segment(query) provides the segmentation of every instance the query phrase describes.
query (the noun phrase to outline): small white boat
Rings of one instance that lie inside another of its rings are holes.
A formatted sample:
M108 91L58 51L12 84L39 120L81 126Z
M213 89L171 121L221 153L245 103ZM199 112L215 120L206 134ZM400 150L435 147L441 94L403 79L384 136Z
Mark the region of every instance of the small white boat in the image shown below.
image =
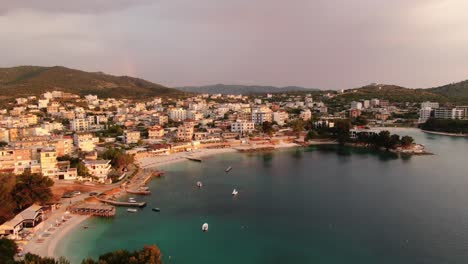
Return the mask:
M133 208L129 208L128 207L127 212L132 212L133 213L138 212L138 210Z
M238 192L235 188L232 192L232 195L235 196L239 193Z
M226 172L230 172L228 171L232 170L232 167L230 166L226 168L225 171Z
M203 185L201 181L198 181L196 185L197 185L198 188L201 188Z
M208 230L208 223L204 223L202 226L202 230L203 232L207 232Z

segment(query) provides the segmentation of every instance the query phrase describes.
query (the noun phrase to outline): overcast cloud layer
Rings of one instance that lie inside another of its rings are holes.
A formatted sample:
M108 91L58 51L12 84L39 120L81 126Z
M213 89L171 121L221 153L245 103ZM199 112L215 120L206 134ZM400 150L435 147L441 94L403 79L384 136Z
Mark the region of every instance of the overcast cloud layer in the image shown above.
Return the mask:
M468 15L468 1L464 0L210 0L85 0L74 1L53 0L0 0L0 67L23 65L59 65L91 71L102 71L114 74L136 76L170 86L195 85L221 83L279 85L297 85L327 89L353 88L373 82L397 84L409 87L428 87L468 79Z

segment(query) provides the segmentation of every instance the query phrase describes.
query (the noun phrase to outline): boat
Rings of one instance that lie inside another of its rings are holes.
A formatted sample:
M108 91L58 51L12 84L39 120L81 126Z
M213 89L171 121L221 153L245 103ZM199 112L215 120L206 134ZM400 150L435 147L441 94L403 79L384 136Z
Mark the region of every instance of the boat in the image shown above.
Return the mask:
M235 196L239 193L238 192L235 188L232 192L232 195Z
M197 187L201 188L203 185L201 181L198 181L196 185L197 185Z
M208 230L208 223L204 223L202 226L202 230L203 232L207 232Z
M160 212L160 208L152 208L152 211L159 212Z
M138 211L138 210L133 208L129 208L128 207L127 212L131 212L134 213Z
M129 201L127 202L132 203L136 203L136 200L132 198L131 198L127 200Z
M226 172L228 172L232 170L232 167L230 166L226 168L225 171Z

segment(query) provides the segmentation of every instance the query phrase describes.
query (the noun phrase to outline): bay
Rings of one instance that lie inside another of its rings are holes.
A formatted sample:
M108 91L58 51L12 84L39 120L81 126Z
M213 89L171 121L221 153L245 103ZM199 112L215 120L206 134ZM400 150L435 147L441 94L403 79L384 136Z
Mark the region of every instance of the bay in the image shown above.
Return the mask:
M115 219L91 219L82 224L91 227L87 229L78 227L60 243L57 252L75 263L88 256L96 257L103 253L123 248L134 250L149 244L157 244L164 255L164 263L372 263L468 263L468 139L425 134L416 129L397 129L391 131L404 135L409 134L436 155L399 157L392 154L365 150L325 146L284 150L273 152L249 154L230 153L207 158L201 163L187 161L162 167L166 172L165 177L153 180L149 185L153 195L137 198L147 202L148 206L134 215L120 208ZM211 228L205 233L201 232L201 224L208 222ZM240 192L236 198L230 194L235 187ZM205 187L198 189L195 185L197 181L202 181ZM152 206L162 208L160 213L151 211ZM229 166L234 167L228 174L224 170Z

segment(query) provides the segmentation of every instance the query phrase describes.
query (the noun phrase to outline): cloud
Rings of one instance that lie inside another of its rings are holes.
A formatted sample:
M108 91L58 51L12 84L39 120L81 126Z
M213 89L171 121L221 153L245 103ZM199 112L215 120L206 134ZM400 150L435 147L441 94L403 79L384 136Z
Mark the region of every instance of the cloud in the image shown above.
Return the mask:
M148 4L152 2L151 0L79 0L75 1L59 0L0 0L0 14L24 9L34 11L40 12L63 13L77 13L92 14L110 12L123 10L129 8Z
M290 0L127 0L86 0L74 1L52 0L32 1L20 0L0 1L0 10L10 10L0 18L0 49L5 51L0 62L3 66L25 64L62 65L95 71L99 70L117 74L133 74L168 85L199 85L213 83L227 83L248 80L250 84L297 85L325 88L349 88L373 82L393 83L411 87L426 87L467 78L468 18L463 14L468 8L466 0Z

